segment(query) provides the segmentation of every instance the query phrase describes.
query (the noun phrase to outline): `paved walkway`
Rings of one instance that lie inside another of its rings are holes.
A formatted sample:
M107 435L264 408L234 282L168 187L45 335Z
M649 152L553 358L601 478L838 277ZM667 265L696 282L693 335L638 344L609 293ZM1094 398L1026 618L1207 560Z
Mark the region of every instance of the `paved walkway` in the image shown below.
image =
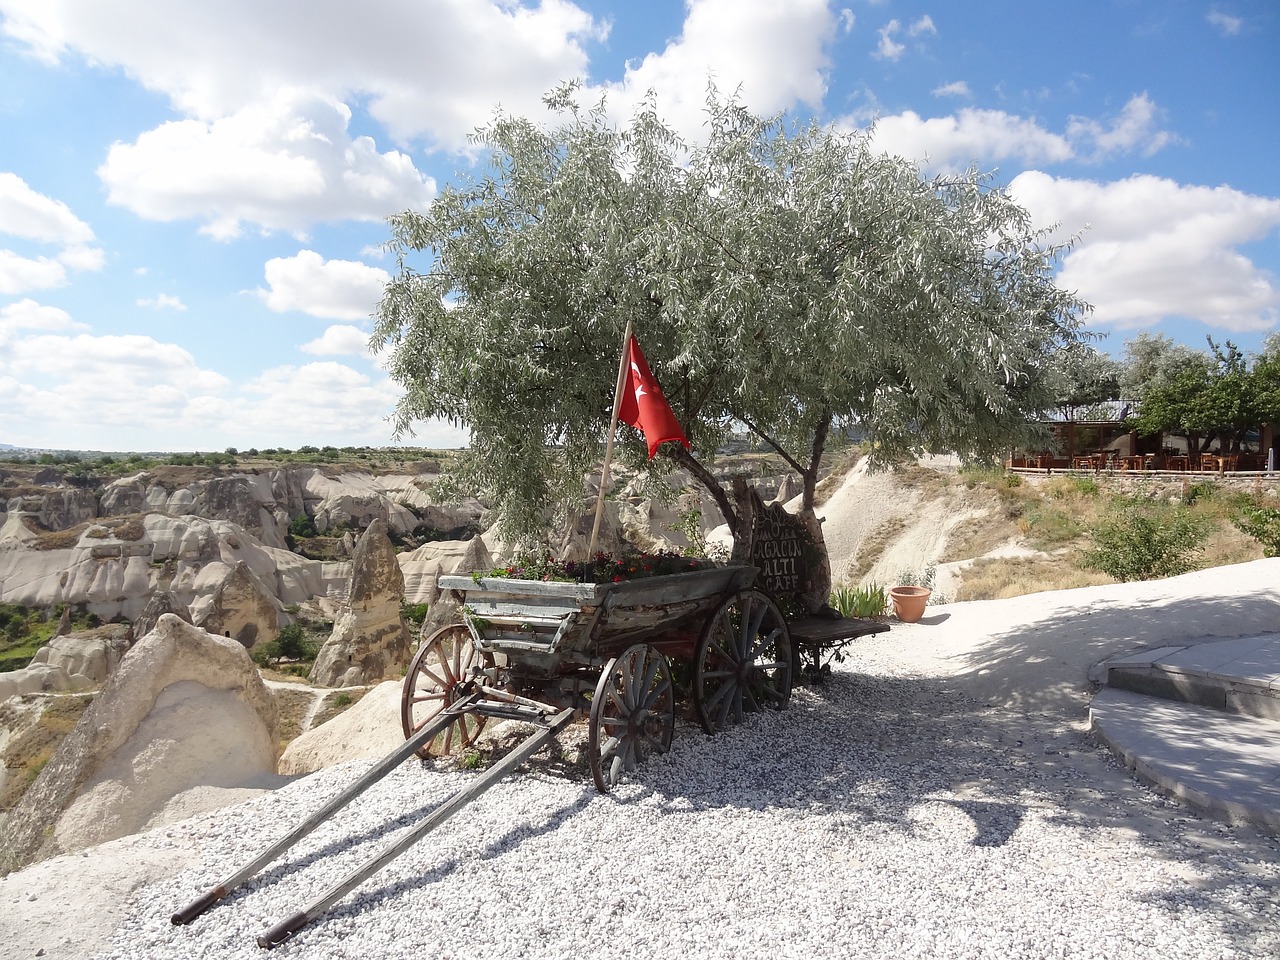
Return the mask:
M1280 632L1188 646L1168 646L1113 659L1098 666L1090 678L1105 685L1091 705L1091 722L1095 731L1140 777L1212 815L1255 824L1280 833Z

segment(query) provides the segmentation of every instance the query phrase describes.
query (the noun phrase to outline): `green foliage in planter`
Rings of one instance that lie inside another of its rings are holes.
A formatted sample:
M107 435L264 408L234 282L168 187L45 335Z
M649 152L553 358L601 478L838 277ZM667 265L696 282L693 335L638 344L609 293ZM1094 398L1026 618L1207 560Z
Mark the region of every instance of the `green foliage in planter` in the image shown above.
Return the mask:
M1209 532L1207 521L1184 507L1136 499L1121 500L1090 533L1095 546L1083 554L1084 565L1100 570L1121 581L1147 580L1177 575L1196 569L1200 549Z
M843 618L870 618L883 616L886 609L887 598L885 588L873 583L853 588L841 585L834 588L828 602Z

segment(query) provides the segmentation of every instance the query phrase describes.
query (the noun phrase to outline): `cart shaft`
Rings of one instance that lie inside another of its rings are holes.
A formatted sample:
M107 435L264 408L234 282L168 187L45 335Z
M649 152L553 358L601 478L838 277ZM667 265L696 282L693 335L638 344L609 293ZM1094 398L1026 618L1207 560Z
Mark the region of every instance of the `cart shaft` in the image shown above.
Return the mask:
M460 715L472 709L481 695L474 693L462 698L442 711L436 721L424 728L369 770L358 780L306 819L292 831L203 895L171 916L171 922L176 925L188 924L237 889L335 813L343 808L415 754L424 744L428 743Z
M566 708L551 718L546 726L533 734L472 783L456 792L433 810L422 822L388 845L371 859L359 867L302 911L286 918L267 930L257 938L258 946L270 949L289 938L311 920L317 917L387 863L399 855L510 773L562 730L574 718L576 711L572 708Z

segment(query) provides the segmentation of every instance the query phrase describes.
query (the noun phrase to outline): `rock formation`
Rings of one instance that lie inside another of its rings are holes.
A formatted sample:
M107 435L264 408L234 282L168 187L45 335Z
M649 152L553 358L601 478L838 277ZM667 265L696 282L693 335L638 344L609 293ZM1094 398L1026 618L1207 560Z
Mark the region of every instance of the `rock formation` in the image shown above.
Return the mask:
M200 630L171 615L165 615L153 632L136 643L8 817L0 845L0 873L37 860L86 847L141 830L170 802L183 802L183 795L203 786L234 788L274 781L277 719L275 702L241 644Z
M135 636L144 636L154 630L163 614L174 614L186 622L191 623L191 614L186 605L176 600L172 593L164 589L157 589L151 596L143 611L133 624Z
M492 569L494 562L482 538L475 537L461 545L464 549L455 557L447 559L442 557L436 573L427 579L424 599L417 601L429 603L428 611L421 630L421 637L428 637L436 630L443 626L463 622L460 611L461 603L454 591L442 591L438 588L437 577L443 574L456 574L467 575Z
M63 672L69 679L69 689L77 691L95 688L105 682L115 670L129 649L133 639L132 628L127 624L109 624L91 630L75 632L53 638L49 643L39 649L31 661L32 665L43 664Z
M553 553L559 560L586 561L588 557L591 533L594 524L595 500L583 501L582 509L571 518L551 547ZM627 546L623 523L620 518L618 501L606 501L595 550L615 555L624 551Z
M7 509L10 514L24 513L30 515L44 529L50 531L66 530L94 519L97 514L97 501L91 491L77 488L57 488L45 492L26 494L9 500Z
M251 648L260 640L265 641L275 637L279 632L283 610L275 595L249 567L244 561L235 564L228 575L218 583L205 602L200 602L190 621L209 632L235 639L247 648Z
M374 520L358 541L352 560L351 578L347 601L336 619L332 633L321 649L310 676L313 682L330 686L345 686L369 684L397 676L408 663L411 651L408 628L400 612L404 589L404 579L384 520Z
M432 541L398 557L404 579L405 603L434 603L437 577L443 574L470 574L474 572L491 570L495 563L482 538L478 536L464 541Z

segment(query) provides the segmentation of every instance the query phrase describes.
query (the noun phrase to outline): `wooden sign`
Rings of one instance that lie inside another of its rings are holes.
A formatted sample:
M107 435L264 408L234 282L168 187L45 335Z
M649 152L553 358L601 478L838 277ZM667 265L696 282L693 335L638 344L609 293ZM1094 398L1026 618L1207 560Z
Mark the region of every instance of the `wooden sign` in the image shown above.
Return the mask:
M752 535L752 552L750 560L760 570L758 582L762 588L775 596L791 596L802 592L808 578L805 560L805 543L807 536L795 517L789 514L781 504L773 503L765 506L755 519L755 528Z
M739 531L733 553L733 561L752 564L760 570L755 584L778 600L795 599L811 613L826 604L830 586L830 576L824 546L820 545L821 531L815 518L812 530L802 518L789 512L778 502L764 504L757 492L740 478L735 478L734 491L739 520Z

